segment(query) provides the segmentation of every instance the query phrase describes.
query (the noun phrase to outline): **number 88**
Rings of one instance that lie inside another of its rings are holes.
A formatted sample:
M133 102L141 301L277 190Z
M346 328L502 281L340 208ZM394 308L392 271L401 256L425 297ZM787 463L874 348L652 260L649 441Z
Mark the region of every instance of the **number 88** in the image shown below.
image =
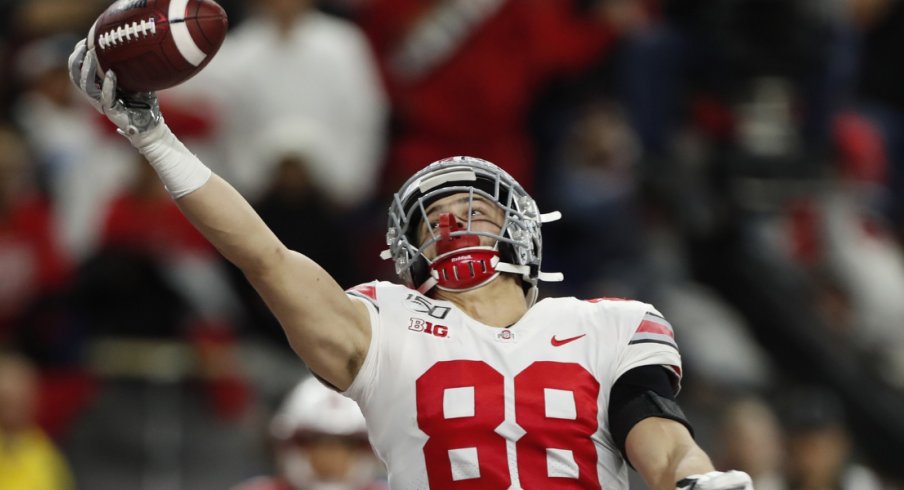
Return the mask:
M495 431L505 421L504 376L483 361L456 360L437 362L416 381L418 427L429 436L423 448L430 489L480 490L507 489L512 485L505 438ZM601 489L597 473L597 452L591 436L597 431L599 383L587 370L578 364L547 361L537 361L515 376L515 421L526 433L515 443L520 486L525 489ZM447 389L468 388L473 390L473 406L468 413L445 417L444 400ZM566 404L565 413L550 409L550 397L564 394L573 398L573 410ZM453 469L453 459L460 462L461 454L472 455L478 465L458 465Z

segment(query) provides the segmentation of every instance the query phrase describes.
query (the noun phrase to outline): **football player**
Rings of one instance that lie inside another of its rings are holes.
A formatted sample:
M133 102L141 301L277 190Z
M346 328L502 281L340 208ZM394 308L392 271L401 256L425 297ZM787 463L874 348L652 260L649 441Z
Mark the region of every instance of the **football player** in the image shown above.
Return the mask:
M365 422L360 410L354 402L328 388L312 377L308 377L300 382L288 395L273 418L271 424L271 434L277 445L275 453L279 476L273 478L265 477L254 478L237 486L232 490L387 490L377 478L381 468L368 443Z
M693 440L688 422L675 400L681 374L681 361L670 325L655 308L642 302L551 298L536 302L538 281L560 278L540 271L542 251L540 224L556 218L556 214L540 214L533 199L506 173L490 162L468 157L454 157L428 165L402 186L390 205L386 258L392 259L403 284L373 282L345 291L322 268L301 254L288 250L231 186L208 169L167 128L153 93L117 93L115 73L98 78L96 56L81 42L70 57L71 77L92 102L149 161L183 212L219 251L245 274L283 326L292 347L319 378L358 403L366 419L371 442L388 469L390 486L395 489L627 489L627 466L632 465L652 489L739 490L752 488L748 474L737 471L717 472L706 454Z

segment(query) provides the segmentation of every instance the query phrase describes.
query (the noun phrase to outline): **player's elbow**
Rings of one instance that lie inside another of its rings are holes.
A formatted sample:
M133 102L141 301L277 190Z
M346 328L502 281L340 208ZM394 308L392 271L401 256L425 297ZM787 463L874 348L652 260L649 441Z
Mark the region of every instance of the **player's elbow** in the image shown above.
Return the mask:
M333 339L326 338L314 339L300 339L294 338L289 334L289 343L295 352L315 374L338 390L343 391L349 387L363 364L366 353L358 349L350 349L347 342L337 342Z

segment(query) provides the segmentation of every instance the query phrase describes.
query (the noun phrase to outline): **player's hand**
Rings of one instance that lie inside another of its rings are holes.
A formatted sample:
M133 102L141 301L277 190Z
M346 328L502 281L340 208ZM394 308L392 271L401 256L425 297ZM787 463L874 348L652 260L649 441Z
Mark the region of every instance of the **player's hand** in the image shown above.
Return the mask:
M98 61L93 49L88 49L86 41L82 40L76 46L68 61L70 79L88 98L94 108L107 117L130 142L144 156L159 175L168 192L176 199L183 197L205 184L213 173L176 138L166 125L161 115L157 98L153 92L135 93L119 93L116 88L116 75L109 70L102 80L97 74Z
M92 106L117 126L119 132L135 143L134 138L155 128L162 122L157 96L152 92L136 93L119 93L116 88L116 75L111 71L107 71L102 81L97 75L97 67L98 63L94 50L87 48L86 40L82 39L76 46L68 61L70 79L88 98Z
M681 480L676 483L676 490L753 490L752 480L748 474L744 472L735 470L724 472L715 471L699 475L691 475Z

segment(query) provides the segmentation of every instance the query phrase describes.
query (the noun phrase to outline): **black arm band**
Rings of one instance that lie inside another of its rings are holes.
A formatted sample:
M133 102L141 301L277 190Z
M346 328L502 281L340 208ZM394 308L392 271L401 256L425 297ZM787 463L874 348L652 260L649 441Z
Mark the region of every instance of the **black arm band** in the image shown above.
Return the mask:
M628 433L639 422L649 417L658 417L673 420L682 424L693 434L693 429L675 399L670 376L666 369L660 366L643 366L629 371L617 380L610 393L610 400L608 410L611 434L618 449L629 464L625 446Z

